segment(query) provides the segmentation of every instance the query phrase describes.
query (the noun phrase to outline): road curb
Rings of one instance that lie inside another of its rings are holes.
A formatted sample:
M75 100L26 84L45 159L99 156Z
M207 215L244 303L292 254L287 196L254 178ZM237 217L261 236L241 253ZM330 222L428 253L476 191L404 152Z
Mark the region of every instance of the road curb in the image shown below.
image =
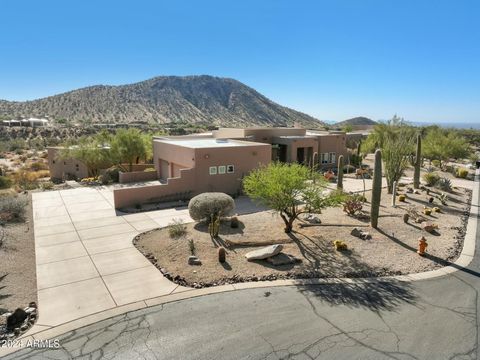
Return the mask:
M40 341L52 339L69 332L91 324L133 311L177 301L214 294L248 289L259 288L289 286L310 286L330 284L361 284L393 281L410 282L432 279L445 276L461 270L470 264L475 254L477 225L480 212L479 201L479 190L480 170L476 170L475 183L472 192L472 197L468 222L462 251L458 259L451 265L434 270L421 273L394 276L367 278L327 278L305 279L291 279L241 283L198 289L191 289L185 290L179 287L170 294L140 301L120 306L82 317L54 327L48 327L41 325L41 320L26 333L17 340L24 344L28 341L36 340ZM0 348L0 358L22 349L22 347L15 348Z

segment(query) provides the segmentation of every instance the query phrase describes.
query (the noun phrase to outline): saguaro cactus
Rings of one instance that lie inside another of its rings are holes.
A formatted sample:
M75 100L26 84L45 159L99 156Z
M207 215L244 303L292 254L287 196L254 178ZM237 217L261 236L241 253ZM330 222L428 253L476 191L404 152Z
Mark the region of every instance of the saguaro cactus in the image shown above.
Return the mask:
M344 160L343 155L340 155L338 158L338 163L337 182L337 189L342 190L343 190L343 179L344 171L343 173L344 164Z
M420 175L421 155L421 137L419 133L417 136L417 141L416 154L414 168L413 187L416 189L418 189L420 185Z
M382 167L381 150L377 149L375 153L374 173L373 178L372 190L371 207L371 226L376 229L378 225L378 220L380 204L381 199L382 179Z

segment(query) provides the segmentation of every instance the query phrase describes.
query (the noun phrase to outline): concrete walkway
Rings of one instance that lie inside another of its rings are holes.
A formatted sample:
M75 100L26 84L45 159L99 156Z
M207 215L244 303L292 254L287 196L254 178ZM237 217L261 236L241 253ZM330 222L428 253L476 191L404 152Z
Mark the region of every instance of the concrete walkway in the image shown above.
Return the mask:
M113 194L111 188L80 188L74 189L32 194L37 270L38 299L40 314L36 327L51 327L122 305L169 294L183 289L166 279L132 244L132 239L141 232L168 225L173 219L180 219L186 222L192 221L185 207L123 215L117 214L113 207ZM237 199L237 211L241 213L252 212L258 210L246 197Z

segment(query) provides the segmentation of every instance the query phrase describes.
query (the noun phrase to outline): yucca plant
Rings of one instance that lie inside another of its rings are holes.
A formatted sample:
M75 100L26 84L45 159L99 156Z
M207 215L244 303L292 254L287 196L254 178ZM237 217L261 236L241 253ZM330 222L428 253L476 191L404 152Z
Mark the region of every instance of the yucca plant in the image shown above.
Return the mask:
M452 184L450 179L446 178L441 178L436 182L435 186L439 189L443 191L450 192L452 191Z

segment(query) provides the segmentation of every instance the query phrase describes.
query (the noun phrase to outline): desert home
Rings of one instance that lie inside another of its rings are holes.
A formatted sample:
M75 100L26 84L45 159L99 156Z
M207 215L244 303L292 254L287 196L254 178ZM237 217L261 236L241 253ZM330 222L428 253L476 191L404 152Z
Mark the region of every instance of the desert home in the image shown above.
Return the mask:
M154 181L143 186L125 187L114 190L115 208L122 208L144 203L163 202L189 198L202 192L217 191L233 194L242 193L242 178L255 168L273 161L295 162L310 166L316 165L320 168L331 168L336 167L338 156L348 154L346 144L347 134L343 132L312 131L300 128L220 128L209 133L180 136L154 136L153 141L153 164L155 171L146 172L139 168L127 173L120 173L120 183ZM65 178L65 174L73 174L80 178L85 175L85 167L77 159L61 160L57 159L58 148L49 148L49 164L52 177Z

